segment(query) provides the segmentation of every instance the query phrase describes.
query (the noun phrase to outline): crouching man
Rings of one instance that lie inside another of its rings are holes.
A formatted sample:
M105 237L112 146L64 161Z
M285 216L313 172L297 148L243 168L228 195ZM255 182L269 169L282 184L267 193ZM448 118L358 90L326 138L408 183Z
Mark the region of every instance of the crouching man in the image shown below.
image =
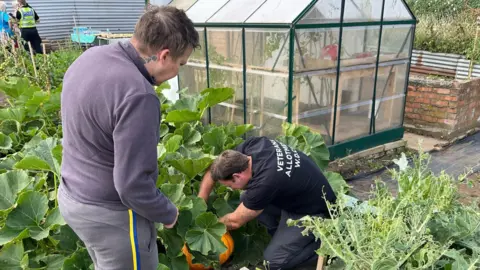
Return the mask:
M302 229L296 226L289 227L286 223L288 219L299 219L306 215L328 217L328 211L324 196L330 202L335 203L336 197L332 188L316 163L306 155L277 141L264 137L253 137L248 139L233 150L226 150L213 162L203 179L200 188L199 197L207 200L216 182L231 188L244 190L241 196L241 203L234 212L220 218L220 222L224 223L228 230L235 230L255 218L268 229L273 238L264 252L264 258L267 262L270 270L287 269L293 269L300 265L314 261L318 258L315 252L320 247L320 242L315 240L314 235L302 236Z

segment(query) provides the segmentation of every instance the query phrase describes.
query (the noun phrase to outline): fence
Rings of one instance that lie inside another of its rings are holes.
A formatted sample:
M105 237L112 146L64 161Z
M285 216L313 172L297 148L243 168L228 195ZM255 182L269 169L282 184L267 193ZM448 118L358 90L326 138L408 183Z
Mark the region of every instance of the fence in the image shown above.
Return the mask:
M415 73L446 76L461 80L465 80L471 78L480 77L480 64L473 64L470 71L471 61L467 59L463 56L454 54L436 53L425 51L413 50L411 66L411 71Z

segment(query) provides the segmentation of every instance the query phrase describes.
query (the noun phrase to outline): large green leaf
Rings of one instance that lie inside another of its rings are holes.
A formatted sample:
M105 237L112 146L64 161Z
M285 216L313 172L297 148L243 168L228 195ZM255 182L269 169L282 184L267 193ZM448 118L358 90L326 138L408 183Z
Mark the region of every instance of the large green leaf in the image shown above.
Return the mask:
M190 249L198 251L204 255L208 255L210 251L217 254L223 253L227 249L221 240L221 237L225 234L226 230L225 224L219 223L217 217L212 213L208 212L200 215L195 219L195 227L188 231L185 238Z
M235 93L234 89L230 88L207 88L201 92L202 96L202 98L198 104L198 108L202 111L209 107L212 107L233 97L234 93Z
M41 90L37 87L31 86L27 78L11 77L8 82L0 80L0 91L4 92L8 96L17 100L25 100L32 96L36 92Z
M34 142L25 146L25 155L27 160L16 164L17 168L37 170L46 170L50 171L54 173L58 176L60 176L60 161L57 159L62 156L59 155L60 149L56 146L59 144L59 140L54 138L48 138L38 142ZM30 166L33 168L28 168Z
M225 143L227 139L227 137L224 130L218 127L215 127L208 132L203 135L203 140L206 145L212 148L213 148L213 155L217 155L221 153L223 151Z
M89 269L89 267L92 263L91 259L86 249L82 248L77 251L71 255L71 256L66 259L63 265L63 269L68 270L84 270Z
M183 173L190 179L187 180L193 179L195 176L204 171L208 168L213 160L213 158L211 157L202 157L204 158L194 159L176 159L168 160L167 163L169 164L179 171Z
M160 132L159 130L160 136L160 137L164 137L169 131L169 129L167 125L162 123L160 126Z
M248 132L252 130L255 127L251 124L245 124L243 125L239 125L235 127L235 131L234 135L238 137L243 135Z
M214 203L213 204L214 209L215 209L218 216L220 217L233 212L238 206L241 202L240 197L240 192L235 190L232 194L232 192L227 190L224 196L216 199ZM217 194L220 194L219 190L217 190Z
M63 220L59 214L57 209L52 209L49 213L44 223L45 214L46 216L48 209L48 200L46 195L42 193L34 191L28 191L21 194L18 199L18 206L9 213L4 227L0 231L0 245L13 240L21 234L27 229L32 238L38 241L47 237L51 228L57 225L65 224Z
M336 195L343 194L350 188L342 176L339 173L327 171L324 174L332 188Z
M327 167L330 160L330 154L328 149L321 135L317 133L304 133L303 136L305 139L306 144L305 149L305 153L311 157L322 170Z
M179 123L187 122L198 121L201 119L201 114L198 112L194 112L187 110L173 110L175 111L170 111L167 115L165 119L166 122Z
M8 136L0 132L0 149L4 150L8 150L11 149L13 143L12 139Z
M201 214L206 212L207 210L207 205L205 201L201 198L197 197L193 197L192 199L193 203L193 207L191 210L192 216L192 220L194 220Z
M182 137L183 136L178 135L174 135L169 138L165 144L165 148L167 152L176 152L180 146L181 145Z
M21 191L27 187L27 186L32 180L25 171L10 171L0 175L0 212L8 210L12 208L16 204L17 194Z
M180 110L186 110L194 112L197 112L198 110L197 106L199 98L196 96L184 96L176 101L174 105L172 105L169 109L169 111Z
M28 254L24 254L24 247L22 242L20 241L14 243L10 243L4 246L0 251L0 269L5 270L19 270L28 269Z
M52 254L54 255L49 255L44 258L41 259L42 262L46 264L46 266L45 270L61 270L63 266L66 259L67 258L62 255L56 254Z
M186 232L190 229L190 225L192 224L193 217L192 219L192 214L191 210L183 210L185 211L180 211L179 214L176 227L177 234L183 239L185 238L185 236Z
M75 232L67 225L65 225L61 226L57 233L51 237L57 241L56 249L59 250L69 252L67 253L72 253L77 250L78 247L81 242L81 241Z
M35 120L29 121L23 124L22 130L28 134L35 134L45 126L45 121L42 119L37 119Z
M309 131L309 128L306 126L293 124L291 123L286 122L282 124L282 128L285 135L286 136L298 137Z
M22 123L25 118L25 111L23 108L17 107L15 108L6 108L0 109L0 120L7 120L9 119L14 120Z
M174 134L181 135L183 138L183 144L186 145L193 145L200 141L201 139L201 133L194 129L190 123L183 123L181 127L176 129L174 133Z
M18 169L30 170L39 171L43 170L46 171L50 171L51 169L50 165L45 161L35 156L26 156L20 161L15 164L14 167Z
M160 265L163 265L167 267L166 269L175 270L189 270L189 266L186 259L185 255L177 256L179 257L170 258L166 256L164 255L166 254L159 254L159 262L160 264L157 269L165 269L165 267L160 267Z
M26 111L32 115L35 115L43 105L43 103L47 102L49 100L50 96L47 92L41 91L37 91L39 92L35 92L33 96L25 103L25 108L28 110Z
M169 198L177 207L180 210L189 210L193 208L193 206L192 199L186 197L183 191L183 190L185 186L184 184L175 184L165 183L160 188L163 194Z
M176 230L174 229L168 229L164 229L159 231L159 236L162 240L163 244L166 246L167 254L169 257L173 258L178 256L182 254L181 250L184 244L184 240L178 235Z
M18 121L10 119L9 119L1 122L0 127L0 132L6 135L8 135L12 133L14 133L16 134L20 132L21 125Z
M299 149L299 141L296 137L288 135L286 136L281 136L277 137L277 140L295 149L299 150L303 150L304 149Z
M256 265L263 261L263 255L264 251L268 244L271 239L264 226L258 224L258 222L254 220L249 222L244 226L236 230L230 232L234 241L235 245L235 255L232 262L234 265L234 269L238 269L246 265Z

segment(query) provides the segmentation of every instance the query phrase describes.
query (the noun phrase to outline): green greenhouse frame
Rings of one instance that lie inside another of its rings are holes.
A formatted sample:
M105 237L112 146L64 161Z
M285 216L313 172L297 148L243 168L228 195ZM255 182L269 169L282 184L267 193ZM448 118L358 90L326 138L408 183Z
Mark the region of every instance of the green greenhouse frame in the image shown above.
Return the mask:
M182 67L178 77L180 87L194 93L210 87L232 87L235 91L234 97L229 101L217 105L206 114L205 121L217 124L232 122L240 124L253 124L255 128L252 134L276 137L282 132L282 123L286 121L307 126L323 135L329 147L332 159L339 158L355 152L402 139L404 134L403 121L414 37L417 20L404 0L173 0L169 5L185 10L200 34L202 49L194 51L186 65Z

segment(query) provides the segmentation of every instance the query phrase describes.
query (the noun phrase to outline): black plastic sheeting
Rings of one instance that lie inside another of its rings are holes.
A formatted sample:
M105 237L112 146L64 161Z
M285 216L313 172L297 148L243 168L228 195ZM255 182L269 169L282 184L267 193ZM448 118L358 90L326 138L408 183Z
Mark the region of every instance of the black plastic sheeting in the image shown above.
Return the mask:
M433 151L429 152L430 156L429 168L431 169L434 174L439 174L443 171L455 178L456 178L465 173L475 173L480 171L480 132L477 133L458 141L445 149L438 151ZM356 176L346 179L349 184L355 185L356 181L374 180L376 178L380 178L386 182L392 181L388 172L387 169L398 169L397 165L393 164L391 165L370 173L356 175ZM412 160L409 158L409 164L412 165Z

